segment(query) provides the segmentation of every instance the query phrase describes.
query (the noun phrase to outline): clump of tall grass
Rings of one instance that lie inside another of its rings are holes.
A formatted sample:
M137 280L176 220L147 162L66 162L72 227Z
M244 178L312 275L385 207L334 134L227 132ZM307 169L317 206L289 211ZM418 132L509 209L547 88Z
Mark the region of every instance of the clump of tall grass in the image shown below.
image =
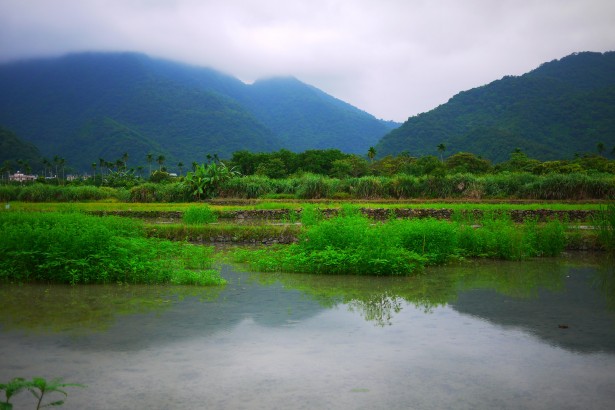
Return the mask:
M260 271L280 271L312 273L384 275L402 275L414 273L426 265L442 264L452 259L467 257L484 257L504 259L522 259L534 256L550 256L559 254L563 249L565 243L564 226L558 220L539 225L536 221L529 221L522 225L513 224L509 216L490 214L483 218L478 228L462 220L455 222L431 219L391 220L385 223L375 223L358 213L356 209L349 208L340 210L338 215L329 219L319 219L308 214L301 215L306 220L304 232L300 235L298 243L285 248L262 251L243 250L235 252L236 261L250 263L253 268Z
M187 224L205 224L212 223L217 221L217 216L215 212L207 205L200 206L191 206L185 210L182 217L183 221Z
M260 271L281 271L330 274L384 275L404 275L421 268L424 263L424 258L399 246L391 246L389 239L382 235L377 225L372 225L368 219L359 215L341 215L310 226L300 237L298 243L274 251L266 250L237 250L234 255L237 261L250 263L253 268Z
M168 203L169 202L185 202L192 199L189 189L183 183L169 183L165 184L157 183L146 183L137 186L130 189L129 200L131 202L147 203L160 202Z
M0 185L0 202L3 202L14 201L18 199L21 189L19 186L11 185Z
M399 199L404 199L413 198L421 196L420 186L418 178L414 176L403 174L399 174L388 180L387 186L388 194L393 197Z
M320 175L306 173L299 179L296 193L298 198L305 199L311 199L330 198L337 190L337 185L339 184L339 180L330 178Z
M119 190L108 187L97 187L84 185L82 186L61 186L36 183L20 187L16 200L27 202L71 202L97 200L110 199L119 199Z
M519 260L535 256L556 256L565 248L565 232L564 225L558 220L551 221L541 225L532 220L525 221L523 225L518 225L513 222L508 214L502 213L487 212L482 218L477 226L461 222L459 226L458 237L458 245L463 255L469 257L481 257L511 260Z
M351 179L350 184L350 193L353 197L362 199L381 198L387 196L385 185L386 178L370 176L366 176L364 177Z
M599 230L599 234L598 236L600 243L604 249L610 252L615 252L615 203L610 203L599 211L595 219L595 224Z
M0 281L17 282L92 283L198 283L203 285L224 283L219 275L209 269L212 262L212 249L190 245L182 242L173 242L145 237L145 231L141 222L125 218L109 217L100 218L77 213L36 213L2 212L0 216L0 229L3 239L0 243Z

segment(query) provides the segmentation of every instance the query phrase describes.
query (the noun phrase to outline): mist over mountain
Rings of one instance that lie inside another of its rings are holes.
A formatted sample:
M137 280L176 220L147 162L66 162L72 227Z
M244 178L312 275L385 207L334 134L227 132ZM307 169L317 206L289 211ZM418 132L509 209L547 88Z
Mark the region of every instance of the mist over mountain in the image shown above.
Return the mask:
M167 164L202 162L207 154L217 154L224 159L237 150L269 151L285 148L296 151L315 148L337 148L347 152L364 153L397 124L384 122L311 86L294 79L269 79L250 85L212 69L192 66L133 53L78 53L56 58L26 60L0 65L0 124L13 131L23 139L36 145L44 156L59 155L65 157L67 163L84 170L100 158L115 160L128 152L131 164L144 164L147 153L165 156Z
M582 52L543 64L535 70L520 76L508 76L483 86L459 93L444 104L430 111L410 118L401 126L383 137L376 147L379 156L398 154L405 151L414 156L432 154L437 154L437 144L445 144L447 155L461 151L471 152L497 162L508 159L511 152L517 148L534 158L545 160L572 158L576 153L595 152L597 144L601 141L609 151L615 146L615 52L600 53Z

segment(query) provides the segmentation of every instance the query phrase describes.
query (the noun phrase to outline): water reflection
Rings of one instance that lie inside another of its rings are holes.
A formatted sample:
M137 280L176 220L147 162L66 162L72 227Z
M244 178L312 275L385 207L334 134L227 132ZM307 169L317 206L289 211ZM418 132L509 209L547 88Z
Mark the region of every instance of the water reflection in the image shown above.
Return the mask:
M65 409L102 408L356 408L385 409L428 408L611 408L615 396L615 313L613 308L613 265L599 259L587 259L575 257L510 263L477 262L428 270L421 276L409 278L369 278L245 273L226 265L222 273L230 282L224 288L0 286L0 382L19 376L61 377L91 386L70 393ZM21 408L29 408L26 394Z
M174 337L191 337L223 331L247 319L266 327L284 326L313 317L326 309L341 308L357 314L377 327L393 326L399 313L410 306L428 314L440 307L450 306L458 312L504 326L521 328L552 344L579 351L615 351L615 275L613 265L598 258L580 258L576 254L574 258L540 259L521 263L484 261L434 268L414 277L394 278L239 272L229 266L223 266L223 274L229 282L228 286L209 288L151 286L51 286L37 285L0 287L0 325L3 331L22 329L34 332L51 332L83 336L81 347L95 349L107 343L121 350L133 350ZM163 314L168 325L163 329L158 328L158 320ZM109 335L104 334L112 325L117 330ZM128 330L136 326L142 330L137 334ZM86 337L93 332L104 333L92 338Z
M0 324L4 330L23 329L34 332L63 332L87 334L93 332L103 332L115 323L118 316L122 316L164 311L174 303L189 297L204 301L216 300L224 288L220 287L210 287L206 288L175 286L174 287L138 285L86 285L78 286L34 284L30 285L0 285Z

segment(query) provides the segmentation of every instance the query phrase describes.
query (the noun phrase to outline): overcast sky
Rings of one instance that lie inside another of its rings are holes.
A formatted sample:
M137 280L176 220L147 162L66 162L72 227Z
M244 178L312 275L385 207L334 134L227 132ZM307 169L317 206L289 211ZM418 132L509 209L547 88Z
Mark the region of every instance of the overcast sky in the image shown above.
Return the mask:
M291 75L380 118L401 121L442 104L458 92L482 85L507 75L520 75L547 61L563 57L573 52L615 50L615 0L0 0L0 62L27 57L60 55L68 52L96 50L140 51L151 55L214 68L249 82L264 77Z

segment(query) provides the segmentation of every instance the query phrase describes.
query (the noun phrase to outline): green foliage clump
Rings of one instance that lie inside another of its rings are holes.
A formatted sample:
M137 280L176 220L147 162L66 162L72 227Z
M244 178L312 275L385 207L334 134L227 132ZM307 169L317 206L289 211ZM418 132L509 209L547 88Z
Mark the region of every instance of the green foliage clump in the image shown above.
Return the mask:
M198 206L199 207L194 206L187 208L184 212L182 218L185 223L190 224L206 224L218 221L217 220L217 215L208 205Z
M190 193L182 183L178 182L174 183L163 184L149 183L142 184L132 188L129 195L129 201L132 202L144 203L165 202L184 202L190 200Z
M27 185L18 188L17 198L14 198L15 194L14 190L9 194L15 199L26 202L69 202L114 199L119 199L120 195L120 190L109 187L97 187L84 185L82 186L61 186L38 183ZM1 192L11 187L3 187Z
M540 225L536 221L528 220L521 226L516 225L507 214L486 213L477 225L470 223L460 223L458 241L459 247L465 257L483 257L510 260L519 260L535 256L556 256L565 248L565 235L563 223L559 221L551 221Z
M421 268L426 260L415 253L389 243L390 239L383 236L377 226L373 226L367 218L357 215L342 215L311 225L300 237L299 243L278 249L274 252L261 250L254 251L240 250L235 252L235 256L239 262L249 262L253 268L262 271L281 271L330 274L384 275L405 275Z
M481 220L479 228L471 221L460 221L454 222L431 219L391 220L385 223L374 223L359 213L357 209L342 209L338 215L329 219L324 219L311 208L305 208L302 213L305 230L300 236L297 244L271 251L240 250L234 252L237 261L250 263L253 269L261 271L281 271L311 273L372 275L409 275L427 265L441 264L451 260L467 257L482 257L517 260L535 256L555 256L563 250L565 242L564 226L558 220L539 225L536 221L529 221L522 225L515 225L507 215L488 215Z
M184 180L184 184L191 192L194 198L198 200L205 198L212 198L218 195L221 187L225 182L234 177L239 176L239 172L233 167L229 168L222 162L219 163L213 162L206 165L205 164L197 165L193 172L188 172Z
M85 385L74 383L64 383L60 378L49 381L41 377L35 377L31 380L26 380L22 378L15 378L8 382L0 384L0 391L4 391L5 395L5 401L0 403L0 409L5 410L10 410L14 408L10 401L12 397L27 389L36 399L36 409L55 406L60 406L64 404L65 400L57 400L47 403L43 403L43 399L50 394L59 393L67 397L66 387L86 387Z
M212 262L212 249L190 245L182 242L172 242L151 238L146 238L142 223L124 218L110 217L99 218L78 213L46 213L42 214L13 212L2 212L0 216L0 230L4 236L0 246L0 281L17 282L93 283L174 283L194 274L186 272L195 269L201 271L201 284L223 284L223 279L207 270Z
M615 252L615 203L610 203L604 208L600 210L595 220L596 225L599 230L599 239L603 248L610 252Z
M325 177L321 175L311 174L307 173L302 176L299 181L299 185L297 189L297 197L303 199L312 199L329 198L332 194L336 192L336 185L338 180Z

